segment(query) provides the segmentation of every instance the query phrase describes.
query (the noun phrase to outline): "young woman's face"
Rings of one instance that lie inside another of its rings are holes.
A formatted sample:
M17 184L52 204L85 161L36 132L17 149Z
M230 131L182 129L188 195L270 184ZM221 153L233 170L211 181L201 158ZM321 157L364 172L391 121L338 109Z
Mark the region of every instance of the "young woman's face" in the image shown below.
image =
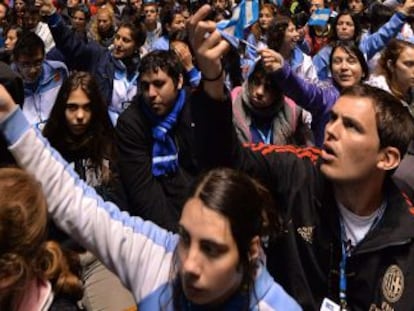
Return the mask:
M88 129L91 121L92 115L90 100L86 93L85 93L81 87L76 88L78 89L72 90L67 101L65 109L65 116L67 125L70 131L73 135L78 136L83 135Z
M298 33L295 25L291 22L289 22L288 26L285 31L283 46L285 48L289 50L290 51L294 49L298 40L299 40L299 33Z
M227 218L215 211L205 206L201 200L197 198L192 198L185 204L179 224L179 229L180 239L178 247L179 273L182 283L184 293L188 300L194 303L203 305L208 304L214 305L219 304L225 301L234 293L239 289L242 279L243 272L239 264L239 252L231 231L230 224Z
M142 0L131 0L130 3L130 5L136 9L138 13L140 11L142 6L143 2Z
M78 10L73 14L72 19L72 25L75 30L79 32L81 32L85 31L86 27L86 18L85 13L79 10Z
M169 32L171 33L176 31L180 31L185 29L185 19L183 15L181 14L176 14L173 19L173 20L169 26Z
M363 72L362 67L357 57L353 54L349 54L347 51L340 47L338 47L334 52L332 59L331 69L332 73L332 78L341 88L348 87L352 86L358 83L362 80Z
M16 29L11 29L7 32L6 36L5 45L5 49L8 51L13 51L13 50L18 39L17 33Z
M270 10L266 8L265 8L261 10L259 16L259 23L260 27L264 30L268 29L268 28L270 25L274 16Z
M126 27L120 27L116 34L115 35L113 43L114 45L113 56L116 58L120 59L131 56L134 52L136 48L135 43L135 42L132 37L131 29L130 29Z
M337 35L340 40L350 40L354 37L355 29L355 25L350 15L343 15L341 16L340 16L337 22L336 29Z
M390 64L390 68L392 76L391 75L391 80L398 89L405 95L410 89L414 87L414 48L410 47L405 47L400 54L397 60L394 65Z
M23 9L25 5L25 2L22 0L16 0L14 4L14 7L17 12L21 12Z

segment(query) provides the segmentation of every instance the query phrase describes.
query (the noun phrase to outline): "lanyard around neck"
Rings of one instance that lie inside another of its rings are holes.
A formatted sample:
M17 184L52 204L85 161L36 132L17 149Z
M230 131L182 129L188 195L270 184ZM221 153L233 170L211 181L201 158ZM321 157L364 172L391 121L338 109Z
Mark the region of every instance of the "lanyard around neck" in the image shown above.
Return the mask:
M353 248L351 241L347 239L346 234L344 222L342 216L340 216L341 241L341 254L342 252L341 260L339 266L339 290L340 310L343 311L349 310L347 308L347 294L346 296L347 287L346 266L347 258L351 256ZM384 214L387 203L383 202L377 212L377 215L374 220L370 227L368 232L372 231L378 224L382 218Z

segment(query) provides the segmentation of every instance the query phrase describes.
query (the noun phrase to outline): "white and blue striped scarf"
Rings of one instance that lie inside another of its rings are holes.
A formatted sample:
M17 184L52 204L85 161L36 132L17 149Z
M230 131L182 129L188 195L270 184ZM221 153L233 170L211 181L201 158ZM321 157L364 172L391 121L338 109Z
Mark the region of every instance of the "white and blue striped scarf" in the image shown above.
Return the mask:
M159 176L170 173L176 172L178 168L178 151L171 133L172 128L174 127L185 103L186 95L185 91L183 88L179 93L178 98L171 112L164 117L159 117L154 115L146 105L144 111L153 123L152 136L154 140L152 154L152 174L155 176Z

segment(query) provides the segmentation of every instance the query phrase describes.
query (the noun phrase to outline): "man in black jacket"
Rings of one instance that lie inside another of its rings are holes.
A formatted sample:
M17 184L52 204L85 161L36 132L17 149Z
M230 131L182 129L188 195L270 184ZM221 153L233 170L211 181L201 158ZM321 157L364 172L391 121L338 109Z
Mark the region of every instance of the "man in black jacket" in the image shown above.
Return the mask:
M119 158L118 164L120 176L127 196L128 209L131 213L152 221L165 228L175 231L182 207L187 197L187 188L199 172L198 166L195 155L194 124L191 111L191 102L198 101L214 100L204 91L193 94L183 88L183 72L179 59L170 51L154 51L145 56L142 61L140 69L140 88L134 101L118 119L116 130Z
M307 310L413 310L413 300L414 278L411 272L414 259L414 207L407 197L397 189L390 177L399 164L414 133L414 125L408 112L397 99L385 92L368 86L355 86L344 91L332 109L331 118L326 127L323 149L257 144L245 149L240 145L231 126L232 116L230 105L203 102L194 109L199 163L206 168L227 165L240 169L261 180L273 193L284 218L285 229L280 238L269 245L267 251L267 262L269 269L278 282ZM218 34L209 23L201 20L209 13L205 7L191 23L195 33L200 33L202 29L209 29L211 33L205 40L193 40L193 49L197 51L209 49L211 53L221 49L218 38L213 44L210 39ZM263 61L270 72L276 70L283 61L275 51L265 50L260 52Z

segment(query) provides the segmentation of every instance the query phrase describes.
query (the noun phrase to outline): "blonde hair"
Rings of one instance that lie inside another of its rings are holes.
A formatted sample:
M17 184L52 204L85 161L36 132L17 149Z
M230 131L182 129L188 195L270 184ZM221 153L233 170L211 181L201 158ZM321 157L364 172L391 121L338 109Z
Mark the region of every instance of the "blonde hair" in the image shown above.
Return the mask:
M29 281L36 278L51 281L55 291L74 295L80 288L79 279L75 276L77 280L73 281L69 261L64 259L65 256L56 242L46 242L47 214L47 207L40 183L35 180L32 176L17 168L0 168L0 280L4 281L0 285L0 309L13 309L12 302L23 293ZM73 284L64 286L58 284L66 283L62 278Z
M111 21L112 26L115 26L115 14L113 9L111 5L106 4L98 9L91 23L90 34L93 40L100 42L101 40L101 36L99 35L98 26L98 15L103 13L108 15Z

